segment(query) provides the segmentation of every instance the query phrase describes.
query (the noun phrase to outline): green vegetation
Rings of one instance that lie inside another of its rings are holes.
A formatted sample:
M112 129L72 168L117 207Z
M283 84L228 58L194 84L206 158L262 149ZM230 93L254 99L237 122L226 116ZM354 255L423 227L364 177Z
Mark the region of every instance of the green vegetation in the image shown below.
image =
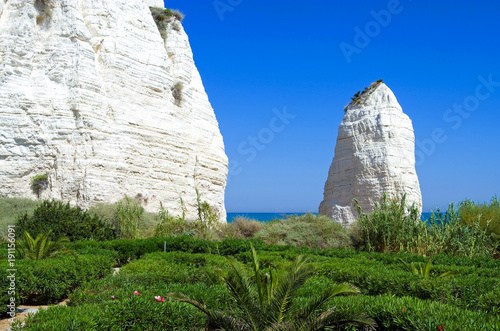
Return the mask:
M243 217L238 217L234 219L233 218L232 222L225 225L223 227L220 231L222 232L221 237L223 238L242 239L255 237L256 233L263 229L266 225L264 223L254 220Z
M42 201L34 210L32 215L26 212L17 218L16 229L17 233L29 232L33 236L37 236L42 233L46 233L51 232L54 238L67 237L72 241L86 239L107 240L116 238L113 226L105 220L95 215L89 213L78 207L71 207L68 202L65 204L60 201Z
M323 215L317 215L309 213L301 216L291 216L283 219L271 221L262 228L254 237L262 240L267 243L272 244L300 246L304 246L312 248L342 248L351 247L351 240L348 230L340 224Z
M40 260L45 259L50 257L54 257L60 253L68 251L65 250L64 243L69 242L69 239L65 237L60 237L53 241L49 238L51 233L40 233L34 240L29 233L25 231L23 235L23 241L16 241L16 249L17 257L22 258L36 260Z
M220 241L201 240L186 236L176 237L105 241L82 241L69 243L79 257L101 257L103 262L114 256L115 261L131 255L130 262L122 267L118 275L103 274L79 285L69 292L62 282L65 272L74 273L60 268L36 268L36 273L43 279L53 278L58 280L52 284L44 283L36 286L47 286L53 291L69 293L69 307L54 306L27 319L24 330L59 330L66 327L85 330L126 329L138 325L143 329L159 330L164 329L187 330L212 329L214 321L206 318L205 314L189 304L167 300L167 294L179 292L213 310L237 318L245 315L240 304L226 283L239 274L248 281L254 304L261 305L256 275L260 274L261 288L265 290L271 282L267 278L281 273L276 279L284 277L296 267L298 256L303 255L302 267L308 265L315 270L294 292L290 313L297 307L305 308L328 289L345 282L355 285L363 294L349 297L335 296L326 301L324 307L336 307L333 311L327 310L330 320L344 320L358 312L364 312L377 323L377 329L408 330L437 330L439 326L449 330L496 330L500 322L500 261L485 257L470 257L443 255L435 255L431 276L450 271L458 272L455 277L427 279L407 271L399 259L416 263L429 261L426 257L405 253L382 253L358 251L351 249L314 249L264 244L260 241L252 241L257 252L249 251L249 239L227 239ZM39 261L20 260L32 263L70 263L71 256ZM258 269L253 263L259 253ZM333 329L344 330L346 325L342 324ZM167 253L163 252L163 241L167 243ZM42 269L52 275L41 274ZM261 290L265 300L267 291ZM22 288L31 286L24 282ZM233 263L227 263L226 255Z
M476 204L470 200L466 200L461 203L458 212L462 220L468 225L472 226L479 221L479 226L492 236L498 246L497 250L500 249L500 228L500 203L495 195L488 206L488 203Z
M15 225L18 217L22 214L31 214L39 202L39 201L29 199L21 198L0 198L0 236L4 239L6 239L8 225Z
M463 223L452 203L444 214L439 211L433 212L429 221L430 226L424 222L420 221L418 211L415 206L406 206L405 197L400 201L393 200L389 201L385 195L381 204L376 204L374 212L365 215L358 204L359 217L357 222L353 224L351 230L356 241L357 246L361 249L374 252L406 252L430 256L441 253L470 256L476 256L491 255L494 250L490 236L479 224L477 220L469 224Z
M372 214L363 213L352 227L346 229L325 217L311 214L292 216L266 224L242 218L231 224L220 225L215 216L217 212L198 195L198 218L187 221L185 212L178 216L170 215L164 208L158 215L145 213L133 198L113 205L100 205L86 212L79 225L64 216L75 211L67 204L44 201L30 215L26 212L21 216L16 233L21 234L23 226L37 228L40 242L48 231L68 236L72 242L64 243L69 252L40 260L16 259L16 304L34 304L53 303L69 296L69 307L55 306L29 317L22 328L19 322L15 328L23 330L101 329L140 329L213 330L229 321L244 329L253 322L259 329L279 320L283 328L300 329L300 323L332 323L332 330L367 330L370 326L351 325L347 323L357 312L363 312L376 323L375 329L392 330L497 330L500 323L500 260L495 259L494 231L490 227L496 218L497 200L481 205L465 202L456 211L453 205L443 214L438 209L427 223L419 220L416 208L385 197ZM153 232L158 236L149 238L105 240L86 235L77 240L75 233L92 233L89 218L95 217L115 232L112 221L121 215L137 238ZM334 289L344 283L353 284L338 289L351 291L354 286L361 294L348 297L332 295ZM0 275L4 288L8 287L8 262L4 257ZM315 306L310 319L300 318L305 310ZM6 308L11 296L0 294L0 302ZM168 300L168 293L183 293L174 297L184 302ZM149 231L133 232L144 226L147 214ZM113 265L122 267L118 275L111 275ZM291 289L285 301L281 289ZM283 302L282 309L276 309L272 302ZM3 255L7 256L7 247L3 247ZM80 226L86 231L75 230Z
M161 36L164 40L167 38L167 30L168 24L173 23L172 28L177 31L181 30L180 29L179 22L183 21L184 15L180 11L176 10L159 8L160 7L149 7L153 18L156 24ZM176 22L172 22L172 18L176 20Z
M144 214L144 209L136 200L132 200L126 196L125 197L124 201L118 202L117 207L114 214L114 221L117 228L119 238L131 239L135 239L139 237L139 225L141 222L143 212Z
M400 260L408 271L414 274L422 277L426 279L430 279L431 275L432 264L432 260L430 258L424 266L421 262L418 262L416 266L413 261L409 264L407 263L403 260L399 258L398 260ZM439 278L443 278L450 277L456 275L456 272L452 271L447 271L436 277Z
M375 82L372 83L369 87L365 87L365 89L361 92L362 91L357 91L351 99L352 100L350 104L343 109L346 113L347 111L351 105L361 105L364 100L366 100L370 93L374 91L383 81L384 80L380 79Z
M360 294L357 289L348 284L336 285L325 290L317 296L311 296L311 300L306 305L294 303L297 291L314 273L314 269L303 256L298 256L295 260L284 272L280 272L275 268L268 270L261 270L255 249L251 245L252 267L252 274L249 278L241 265L232 257L227 258L231 271L226 275L219 269L217 273L230 292L238 307L237 311L224 311L208 308L203 304L181 293L170 293L166 296L175 301L184 302L194 306L208 316L210 327L226 330L309 330L322 330L326 327L354 322L371 325L374 321L369 318L358 314L349 319L332 319L335 306L321 311L326 302L335 296L340 295Z
M40 198L40 194L42 190L43 190L47 187L48 183L48 175L46 174L41 174L31 178L31 186L34 192L37 194L38 198Z

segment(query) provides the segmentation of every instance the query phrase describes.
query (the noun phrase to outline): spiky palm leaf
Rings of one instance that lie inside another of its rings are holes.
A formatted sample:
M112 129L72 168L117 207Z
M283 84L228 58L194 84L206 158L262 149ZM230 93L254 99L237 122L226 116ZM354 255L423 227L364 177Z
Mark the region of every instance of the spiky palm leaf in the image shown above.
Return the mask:
M23 240L16 243L16 248L20 257L29 259L38 260L53 257L62 252L68 253L72 251L64 249L64 243L70 240L66 237L62 237L55 240L54 241L50 239L51 232L45 233L41 233L34 239L29 233L25 231L23 235Z
M335 307L319 313L326 302L334 296L341 295L359 294L359 290L348 284L341 284L329 289L311 301L304 307L300 308L292 304L297 290L314 274L314 270L307 258L300 256L283 272L278 273L276 269L271 269L268 273L264 273L260 268L258 257L253 245L251 245L252 269L253 273L250 278L241 265L233 257L227 257L230 269L229 273L225 274L219 269L217 273L227 286L238 305L240 313L234 316L224 312L208 308L203 304L180 293L171 293L167 295L170 299L191 304L207 315L210 322L221 330L253 331L272 330L288 331L295 330L300 331L321 330L328 326L332 326L340 322L350 322L348 321L337 321L333 315ZM374 320L364 315L359 315L350 321L360 324L374 325Z

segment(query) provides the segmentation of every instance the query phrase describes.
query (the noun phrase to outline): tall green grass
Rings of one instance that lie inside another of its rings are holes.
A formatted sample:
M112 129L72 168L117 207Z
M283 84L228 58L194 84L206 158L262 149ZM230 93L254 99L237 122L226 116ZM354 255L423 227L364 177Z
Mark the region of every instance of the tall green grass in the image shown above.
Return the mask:
M0 236L2 239L6 239L8 225L14 225L19 215L26 213L31 214L40 201L23 198L0 198Z
M463 222L458 212L452 203L444 214L439 211L433 212L428 224L420 220L416 206L406 206L405 196L401 201L389 200L385 195L381 204L376 204L373 213L365 214L358 205L360 216L356 223L350 228L360 249L375 252L407 252L430 256L442 253L446 253L454 255L464 255L468 257L490 255L494 252L494 246L491 237L485 228L481 226L479 218L473 219L468 223Z
M460 218L467 224L472 224L479 219L479 223L481 227L485 228L488 233L492 235L493 238L500 240L500 203L498 200L497 196L494 196L491 201L489 205L486 203L481 204L479 203L477 204L470 200L466 200L461 203L459 209Z

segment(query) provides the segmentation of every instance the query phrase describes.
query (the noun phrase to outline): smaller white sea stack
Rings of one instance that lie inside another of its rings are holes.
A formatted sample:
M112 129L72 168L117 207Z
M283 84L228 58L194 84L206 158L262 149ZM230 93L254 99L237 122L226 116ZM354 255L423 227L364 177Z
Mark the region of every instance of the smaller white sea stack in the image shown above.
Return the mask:
M353 198L358 201L364 212L371 212L375 202L381 202L384 194L391 198L400 199L406 193L406 203L410 205L414 203L421 213L422 203L420 187L415 168L415 139L411 120L403 111L392 91L380 80L373 83L361 93L357 93L350 104L344 108L345 114L339 127L335 153L324 189L324 198L319 207L320 214L327 215L335 221L348 225L357 219L357 210L353 203Z

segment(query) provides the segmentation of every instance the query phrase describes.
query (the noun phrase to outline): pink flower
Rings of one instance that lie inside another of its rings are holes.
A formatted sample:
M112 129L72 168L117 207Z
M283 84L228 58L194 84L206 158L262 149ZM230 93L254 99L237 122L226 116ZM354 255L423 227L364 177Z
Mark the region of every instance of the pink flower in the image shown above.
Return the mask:
M113 299L116 297L112 296L110 297Z
M157 300L159 302L164 302L165 299L160 296L155 296L155 300Z
M138 291L134 291L134 295L139 295L140 293Z

